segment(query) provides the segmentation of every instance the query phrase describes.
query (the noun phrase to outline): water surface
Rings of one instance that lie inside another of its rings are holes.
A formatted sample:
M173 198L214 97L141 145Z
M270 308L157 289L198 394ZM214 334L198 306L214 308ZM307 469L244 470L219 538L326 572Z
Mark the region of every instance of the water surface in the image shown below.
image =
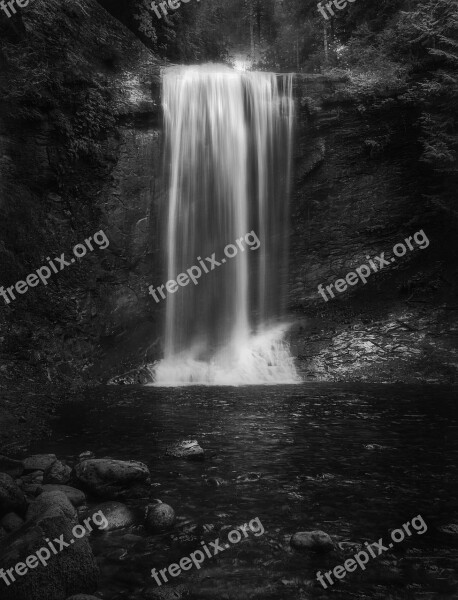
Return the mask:
M100 589L108 599L141 598L144 588L157 589L149 574L152 567L161 569L200 547L200 540L226 539L228 529L259 517L265 529L264 536L252 536L205 563L201 570L189 570L170 584L188 584L197 598L277 598L282 600L305 598L457 598L457 536L443 533L438 528L458 521L457 489L458 437L456 389L435 386L354 385L303 384L293 386L224 388L203 387L165 388L108 387L87 391L84 396L63 405L52 440L37 441L32 451L50 451L72 460L80 451L91 450L98 456L141 460L149 466L154 484L151 496L173 505L179 517L177 528L171 535L151 536L139 528L129 534L122 532L99 535L94 545L102 570ZM355 571L326 591L315 581L316 570L329 570L354 554L357 549L320 556L301 555L289 549L288 539L295 531L323 529L338 542L376 541L420 513L429 527L423 536L414 535L368 565L366 571ZM208 455L203 463L193 463L163 457L165 445L178 440L196 438ZM201 537L192 524L215 526ZM209 478L220 478L225 482L216 488L205 482ZM139 499L131 504L144 505Z

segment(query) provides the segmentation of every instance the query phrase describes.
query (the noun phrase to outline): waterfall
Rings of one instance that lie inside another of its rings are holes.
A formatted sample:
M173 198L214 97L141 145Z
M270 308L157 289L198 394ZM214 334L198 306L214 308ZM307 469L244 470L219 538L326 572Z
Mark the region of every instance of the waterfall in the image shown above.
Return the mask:
M169 188L167 202L166 243L167 280L175 280L193 266L202 273L194 282L183 276L166 297L165 340L164 359L153 368L156 385L214 384L223 385L294 383L299 381L288 346L283 338L287 327L282 320L285 310L288 240L288 201L290 181L294 105L292 93L292 76L260 72L239 72L220 65L170 67L163 72L163 101ZM208 258L212 257L220 263L216 266Z

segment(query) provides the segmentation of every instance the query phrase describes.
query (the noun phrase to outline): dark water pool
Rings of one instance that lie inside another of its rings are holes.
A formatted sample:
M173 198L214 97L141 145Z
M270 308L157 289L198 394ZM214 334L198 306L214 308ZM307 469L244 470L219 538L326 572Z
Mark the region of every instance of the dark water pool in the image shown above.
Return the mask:
M279 387L215 388L101 388L86 392L85 397L65 403L55 424L53 438L36 442L31 450L55 452L60 458L72 459L83 450L93 450L97 456L142 460L150 467L154 484L151 496L173 505L180 519L173 534L153 537L139 528L93 537L95 551L101 567L101 591L106 599L149 598L157 587L150 575L151 567L161 569L198 549L202 540L227 539L227 530L259 516L266 532L261 536L251 536L204 563L201 570L192 569L160 588L166 593L179 583L188 586L196 599L230 599L375 598L379 599L458 598L457 550L458 532L458 423L457 390L433 386L331 385L316 384ZM366 571L358 569L325 590L315 581L316 570L329 571L358 551L357 547L343 544L341 549L326 555L301 554L291 550L288 537L296 531L322 529L339 542L361 543L389 539L389 532L420 514L429 528L422 536L415 533L367 565ZM175 440L196 438L206 452L206 461L198 463L163 458L164 447ZM225 483L217 487L208 486L206 478L221 478ZM210 525L208 533L199 534L202 525ZM457 524L455 533L442 527Z

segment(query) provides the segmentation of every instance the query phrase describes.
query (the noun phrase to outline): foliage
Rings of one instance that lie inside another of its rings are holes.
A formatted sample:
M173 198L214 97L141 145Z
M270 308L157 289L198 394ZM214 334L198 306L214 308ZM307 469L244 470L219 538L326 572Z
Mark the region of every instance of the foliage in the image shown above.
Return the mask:
M62 32L57 34L52 41L48 41L37 32L33 31L18 44L3 40L1 48L4 65L4 76L0 79L2 110L13 122L26 122L40 121L50 114L56 135L64 150L62 158L70 163L82 158L97 161L101 155L101 143L113 129L115 122L112 113L110 93L103 74L93 72L89 63L84 57L73 52L65 35L66 13L55 17L57 24L62 26Z

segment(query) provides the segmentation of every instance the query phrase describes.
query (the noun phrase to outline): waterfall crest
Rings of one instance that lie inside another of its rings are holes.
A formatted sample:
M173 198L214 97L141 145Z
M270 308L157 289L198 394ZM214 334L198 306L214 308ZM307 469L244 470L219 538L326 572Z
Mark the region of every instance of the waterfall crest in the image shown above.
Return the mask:
M288 241L288 208L294 111L291 76L260 72L242 73L220 65L166 68L163 74L163 101L169 185L166 246L167 278L174 281L194 265L202 271L196 285L191 281L167 295L164 358L154 369L155 385L185 385L193 384L226 385L293 383L299 381L287 344L283 340L286 327L282 322L284 312ZM212 270L207 259L213 255L221 264ZM248 232L260 243L248 245ZM225 252L228 244L233 244L232 256Z

